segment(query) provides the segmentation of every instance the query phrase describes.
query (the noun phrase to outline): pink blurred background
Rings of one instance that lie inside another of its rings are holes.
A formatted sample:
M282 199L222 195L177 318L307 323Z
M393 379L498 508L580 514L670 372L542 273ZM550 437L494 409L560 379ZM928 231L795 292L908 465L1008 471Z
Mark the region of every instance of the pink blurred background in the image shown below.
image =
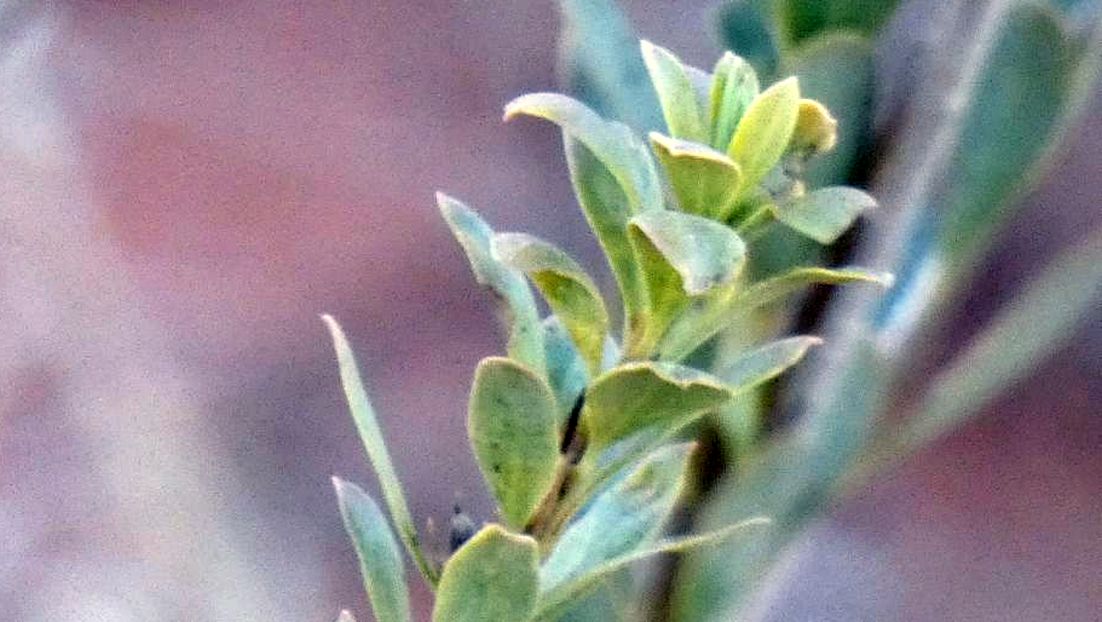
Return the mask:
M501 349L489 307L433 207L432 192L440 188L470 202L501 230L531 230L594 262L597 252L573 203L555 130L532 122L500 123L503 102L525 91L555 89L556 13L552 2L207 2L0 2L0 548L0 620L331 620L342 606L370 620L353 553L341 528L328 479L334 472L376 489L341 396L329 343L316 314L329 311L342 321L358 352L417 519L445 521L457 497L478 518L490 510L467 446L463 423L467 387L476 360ZM1097 620L1102 604L1102 330L1096 314L1072 345L993 407L981 421L917 458L819 525L785 563L758 607L769 620ZM1102 221L1097 203L1102 145L1102 97L1096 96L1064 158L1010 229L952 320L954 345L964 340L1042 259ZM719 50L706 35L712 1L663 2L624 2L642 35L677 50L694 64L709 65Z

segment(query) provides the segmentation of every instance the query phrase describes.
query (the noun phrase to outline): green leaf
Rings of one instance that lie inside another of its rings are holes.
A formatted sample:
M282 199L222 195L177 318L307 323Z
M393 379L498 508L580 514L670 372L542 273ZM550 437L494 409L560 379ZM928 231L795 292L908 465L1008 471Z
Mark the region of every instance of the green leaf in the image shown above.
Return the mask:
M630 435L653 431L659 435L668 430L680 429L696 418L726 402L734 393L718 379L701 371L671 363L657 362L632 362L617 367L594 380L587 392L581 420L588 436L589 446L594 453Z
M760 90L757 74L749 63L737 55L727 52L721 57L714 69L710 94L711 144L717 150L727 152L740 121L746 113L751 103L759 96Z
M1018 296L1006 305L977 338L943 371L936 377L917 415L906 423L898 435L906 454L936 439L976 414L995 397L1031 372L1048 356L1069 338L1082 319L1093 314L1097 320L1102 294L1102 231L1096 231L1092 237L1064 252L1029 283Z
M493 242L493 252L501 261L526 274L541 292L552 310L560 319L569 332L580 352L587 362L592 373L599 373L609 324L608 313L597 287L581 266L557 247L536 237L520 233L495 235Z
M668 131L673 137L698 142L708 142L709 132L707 111L702 102L698 102L693 83L684 66L676 56L667 50L644 40L641 44L642 55L661 106Z
M722 222L728 217L733 205L740 178L739 168L728 156L705 145L669 137L651 132L650 137L653 148L666 172L681 209L686 212Z
M774 75L779 63L780 53L778 42L771 23L771 14L772 0L733 0L724 4L718 16L717 25L721 42L724 47L742 56L755 66L766 76Z
M743 175L740 187L742 193L753 189L778 162L787 149L798 118L800 95L798 80L793 77L776 83L755 98L742 118L727 150L728 155L740 166Z
M548 383L553 391L558 407L560 425L565 424L575 403L586 387L590 378L586 363L578 352L573 342L558 318L553 315L544 320L544 339L547 352Z
M508 332L508 352L510 357L540 373L544 372L544 349L538 311L535 300L529 287L520 273L502 264L492 253L491 244L494 232L474 211L459 201L442 193L437 193L437 202L443 216L468 257L477 282L490 290L502 303L501 307Z
M806 42L786 56L783 70L785 74L798 76L803 96L821 102L837 119L837 142L833 149L809 162L803 176L804 181L812 188L844 183L849 177L860 150L869 140L872 130L874 75L872 44L866 39L846 32L832 32Z
M685 469L694 444L689 443L664 447L653 452L625 477L597 496L585 512L566 529L540 570L539 581L541 592L547 593L583 575L606 562L627 554L648 542L659 533L681 492Z
M839 30L854 32L871 37L877 35L880 28L894 12L897 0L780 0L779 5L779 15L788 43L798 43L826 31Z
M501 507L502 517L514 528L523 528L536 506L553 482L558 454L558 415L554 396L545 382L534 373L508 358L491 357L482 360L475 373L469 404L468 431L473 451L484 477Z
M715 300L680 318L671 328L657 348L659 357L663 360L679 360L687 356L724 328L738 321L748 313L775 303L814 284L828 284L833 285L865 282L887 287L892 283L892 275L855 268L832 269L815 267L805 267L792 270L782 275L761 281L746 289Z
M717 371L716 375L738 394L748 391L776 377L802 360L810 348L822 344L821 338L810 336L797 336L771 342L744 354Z
M632 214L662 209L663 205L662 193L653 162L643 143L624 124L604 119L580 102L567 96L554 93L533 93L516 98L505 106L505 119L509 120L519 115L526 115L544 119L559 125L565 134L583 143L606 168L617 181L628 201Z
M403 545L430 586L434 586L438 579L436 571L421 550L418 535L374 411L362 382L353 353L341 328L334 318L328 315L321 315L322 319L326 324L331 334L338 359L341 381L352 416L373 468L380 482L384 498Z
M814 191L808 194L777 206L777 217L784 224L824 245L833 243L843 233L850 228L859 215L876 207L876 201L863 191L850 187L838 186Z
M704 546L720 544L741 533L748 528L767 525L771 522L765 518L752 518L724 528L698 535L663 540L611 559L589 570L583 574L550 590L541 593L537 606L536 619L553 619L557 613L566 609L574 602L595 590L606 580L616 573L635 563L661 554L680 553Z
M484 622L492 620L507 620L521 622L531 619L538 595L538 546L535 540L527 536L510 533L498 525L490 524L481 530L449 559L444 568L432 617L433 622Z
M698 216L670 211L635 216L630 223L630 239L642 270L649 311L640 324L629 325L625 340L627 355L632 358L646 358L673 320L689 303L692 298L703 296L721 287L733 285L745 262L745 245L735 232L721 224Z
M333 482L345 528L353 542L359 560L365 587L370 599L375 617L380 622L401 622L411 620L409 596L405 580L403 563L395 537L381 511L371 497L356 485L334 477Z
M606 116L620 120L641 132L658 129L662 122L659 106L639 52L638 39L625 15L615 0L559 0L559 5L563 19L560 30L559 63L561 75L565 76L571 91Z

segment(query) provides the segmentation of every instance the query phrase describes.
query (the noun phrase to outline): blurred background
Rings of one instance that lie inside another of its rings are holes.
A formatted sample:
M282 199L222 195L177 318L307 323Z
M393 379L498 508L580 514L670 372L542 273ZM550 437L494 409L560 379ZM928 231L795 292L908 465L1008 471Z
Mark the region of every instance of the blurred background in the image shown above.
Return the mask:
M492 312L433 205L432 192L440 188L469 202L499 229L531 231L594 263L599 256L572 198L556 129L533 122L500 123L501 105L520 92L557 89L555 66L558 15L552 2L460 1L0 2L0 619L20 621L331 620L342 606L370 621L354 555L342 528L328 480L334 473L377 489L343 402L330 345L317 313L334 313L353 341L417 519L444 525L457 499L478 520L491 511L463 430L466 396L475 362L501 350ZM1102 316L1096 312L1072 343L969 427L875 484L813 529L778 571L757 609L769 620L1097 620L1102 602ZM928 370L949 356L1035 268L1082 232L1102 225L1102 91L1097 90L1069 143L950 318L944 342L928 344ZM721 52L708 27L715 1L623 2L642 35L708 67ZM425 615L427 594L415 594Z

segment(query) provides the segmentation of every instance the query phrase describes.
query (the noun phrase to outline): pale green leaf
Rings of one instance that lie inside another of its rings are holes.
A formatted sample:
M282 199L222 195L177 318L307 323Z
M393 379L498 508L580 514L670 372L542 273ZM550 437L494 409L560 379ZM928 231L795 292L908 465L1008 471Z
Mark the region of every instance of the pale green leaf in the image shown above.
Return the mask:
M377 622L408 622L411 618L409 596L399 545L384 516L372 498L356 485L334 477L333 481L344 525L353 543L359 560L364 583Z
M491 356L481 361L475 373L469 404L468 431L474 453L483 475L500 506L503 518L514 528L523 528L536 506L553 482L558 454L558 418L556 402L551 390L541 378L511 359Z
M771 342L747 352L715 372L717 376L737 393L742 393L776 377L802 360L810 348L822 344L822 340L812 336L797 336Z
M684 66L678 58L669 51L644 40L641 44L642 55L661 106L668 131L673 137L702 143L708 141L710 130L702 103L698 102L693 83Z
M630 435L649 431L662 432L679 429L705 413L719 406L732 397L733 392L718 379L701 371L671 363L657 362L632 362L617 367L594 380L587 392L581 418L592 451L597 452Z
M521 114L544 119L559 125L564 134L583 143L606 168L617 181L627 199L633 213L638 213L661 209L663 205L662 193L653 162L643 143L624 124L604 119L580 102L565 95L553 93L535 93L518 97L505 106L505 119L509 120Z
M507 621L525 622L532 617L538 594L538 546L535 540L527 536L510 533L498 525L490 524L481 530L452 556L444 566L432 618L433 622L474 622Z
M600 370L609 323L609 317L598 288L580 265L565 253L553 245L531 235L520 233L508 233L494 236L493 251L500 260L527 275L537 287L570 334L580 352L589 365L592 374Z
M522 274L504 265L493 256L491 245L494 232L474 211L459 201L442 193L437 193L437 202L442 215L466 253L477 281L492 292L500 302L505 326L508 332L508 352L510 357L540 373L544 372L544 349L538 311L534 297Z
M935 380L918 413L899 431L900 444L909 452L939 437L981 411L991 400L1035 369L1048 356L1069 338L1081 320L1092 315L1097 320L1102 304L1102 232L1096 232L1093 236L1062 254L1030 282L1019 295L1006 305L984 330Z
M742 194L752 190L778 162L787 149L798 118L800 95L798 80L793 77L774 84L754 99L739 123L727 151L728 155L740 166L743 177L740 185Z
M629 358L646 358L672 322L694 297L701 297L724 286L732 286L745 262L746 247L736 233L724 225L702 217L673 211L664 211L633 217L630 226L630 239L642 271L648 306L647 312L640 323L628 325L625 347Z
M876 207L876 201L866 193L855 188L840 186L817 190L803 196L778 205L776 209L777 217L782 223L822 244L831 244L848 229L861 214Z
M730 213L739 184L740 174L738 166L728 156L705 145L669 137L656 133L651 133L650 138L653 148L666 172L672 188L683 211L719 221L724 221Z
M765 526L771 524L768 518L752 518L724 528L702 534L662 540L608 560L565 583L561 583L555 588L541 592L537 606L536 620L553 619L558 612L567 608L578 599L585 597L613 575L635 563L657 555L686 552L699 547L720 544L742 533L748 528Z
M338 359L341 381L354 422L373 468L379 479L384 498L400 539L423 576L430 585L435 585L438 578L435 570L421 550L418 535L374 411L362 382L353 353L341 328L334 318L328 315L321 315L331 334Z
M540 590L545 593L579 577L608 561L630 553L651 540L659 533L681 492L686 465L693 447L692 443L669 446L656 450L647 457L625 477L598 495L580 517L567 528L540 569Z
M760 88L757 75L752 66L737 55L727 52L721 58L714 69L710 93L711 145L716 149L726 153L736 132L736 128L754 100L759 96Z

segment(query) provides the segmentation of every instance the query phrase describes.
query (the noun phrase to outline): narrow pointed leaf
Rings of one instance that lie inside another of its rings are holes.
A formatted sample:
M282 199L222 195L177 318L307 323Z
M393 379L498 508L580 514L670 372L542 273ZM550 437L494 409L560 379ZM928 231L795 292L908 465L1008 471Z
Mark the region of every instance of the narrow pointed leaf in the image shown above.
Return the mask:
M624 478L597 496L585 512L567 528L540 570L539 582L541 591L545 593L579 577L608 561L635 551L658 535L681 492L686 464L693 448L692 443L669 446L654 451Z
M782 223L822 244L831 244L848 229L861 214L876 207L876 201L868 194L855 188L840 186L821 189L780 205L776 209L777 217Z
M575 403L586 387L590 378L585 361L578 352L574 343L558 318L553 315L544 320L544 338L547 355L548 383L554 394L558 409L560 425L565 424Z
M430 585L435 585L438 577L435 570L421 550L418 535L374 411L362 382L354 355L341 328L334 318L328 315L321 315L331 334L338 359L341 380L352 416L375 473L379 479L384 498L400 539L423 576Z
M771 342L744 354L716 372L716 376L722 380L737 393L742 393L776 377L802 360L810 348L822 344L822 340L812 336L797 336Z
M717 378L703 372L671 363L653 362L633 362L617 367L593 381L586 394L586 400L581 416L592 451L597 452L619 440L636 433L654 431L659 433L672 429L678 429L710 410L718 407L733 396L733 392Z
M553 245L536 237L520 233L495 235L493 246L494 254L508 265L525 273L537 287L568 331L593 373L599 372L609 325L608 314L598 288L577 262Z
M533 295L524 278L520 273L504 265L493 256L491 245L494 232L474 211L459 201L442 193L437 193L437 199L442 215L466 253L478 283L489 289L500 300L504 322L508 333L508 350L509 356L543 374L544 350L538 310Z
M723 55L714 69L710 94L711 143L714 148L726 153L737 128L753 101L759 96L760 87L757 75L752 66L739 56L728 52Z
M613 575L637 562L662 554L679 553L687 552L699 547L723 543L750 528L770 525L769 518L752 518L724 528L698 535L667 539L645 546L626 554L610 559L567 582L561 583L553 589L541 592L537 607L536 620L550 619L568 607L577 599L585 597Z
M754 99L739 123L727 151L728 155L740 166L742 173L741 187L744 192L753 189L778 162L788 147L798 116L800 97L798 81L794 78L789 78L771 86Z
M862 282L878 285L882 287L890 287L893 281L891 274L856 268L833 269L814 267L806 267L793 270L785 274L757 283L740 294L733 305L741 310L757 308L771 304L800 291L810 285L818 284L833 285Z
M527 536L510 533L498 525L486 526L452 556L444 567L432 617L433 622L479 622L513 620L523 622L530 619L534 611L538 594L538 547L535 540Z
M668 137L657 133L651 133L650 137L653 148L666 172L673 190L683 211L721 222L729 212L739 186L740 174L738 166L727 155L702 144Z
M698 102L694 86L684 66L676 56L667 50L644 40L641 44L642 55L661 106L668 131L673 137L698 142L708 142L710 130L702 103Z
M469 405L468 430L472 447L482 473L501 508L502 515L509 525L519 528L524 526L536 505L552 484L558 453L558 415L554 396L546 383L532 372L511 359L491 357L482 361L476 370Z
M1035 369L1039 362L1064 343L1082 319L1092 315L1097 320L1102 303L1102 232L1096 232L1092 237L1066 251L1028 284L1023 291L1004 308L981 334L935 380L919 412L899 433L900 445L912 451L937 438L977 413L996 396Z
M606 168L617 181L628 200L633 214L662 208L662 192L653 163L645 147L626 125L604 119L580 102L564 95L553 93L535 93L517 97L505 107L505 119L509 120L519 115L526 115L544 119L559 125L565 134L583 143Z
M635 216L630 225L631 241L642 270L648 303L648 312L641 326L629 326L626 350L631 358L645 358L673 320L688 304L692 297L700 297L720 287L732 284L745 263L745 245L735 232L724 225L698 216L671 211Z
M359 560L364 583L377 622L408 622L411 618L409 597L403 564L398 544L384 516L372 498L356 485L334 477L333 481L344 525L353 543Z
M642 288L632 249L628 239L627 227L631 214L627 197L611 173L584 144L565 135L564 148L571 179L579 202L587 220L606 256L621 293L625 315L629 321L645 307L645 293Z

